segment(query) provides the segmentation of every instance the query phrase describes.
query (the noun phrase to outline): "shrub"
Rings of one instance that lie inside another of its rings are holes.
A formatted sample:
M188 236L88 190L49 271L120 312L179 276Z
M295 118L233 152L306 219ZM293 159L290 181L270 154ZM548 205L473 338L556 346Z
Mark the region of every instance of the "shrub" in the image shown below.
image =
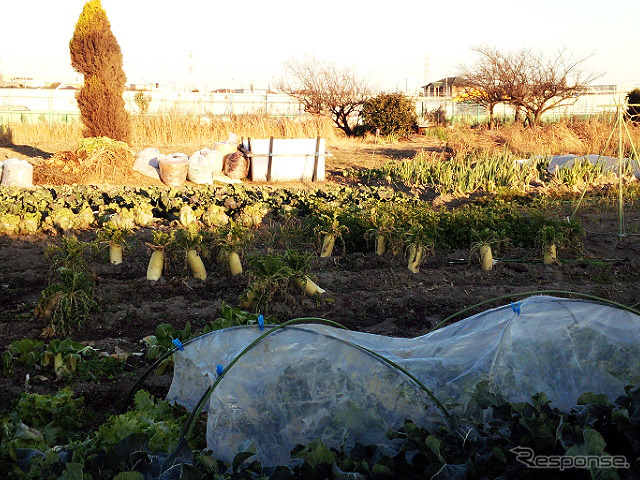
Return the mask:
M128 142L131 131L129 116L125 108L123 95L126 79L123 69L122 53L118 43L110 28L110 24L99 0L90 0L85 5L76 25L70 44L70 50L72 67L84 76L84 84L76 97L81 114L81 119L84 126L83 135L87 137L100 137L105 136L115 140Z
M635 123L640 123L640 88L636 88L627 94L626 99L628 105L627 110L627 116Z
M446 115L446 111L440 105L438 108L430 111L425 115L425 119L431 124L435 124L437 126L448 126L448 120Z
M407 97L398 93L391 94L380 94L373 98L368 99L364 102L361 113L363 126L366 131L374 131L379 128L382 135L399 134L407 134L416 129L417 125L417 117L414 103Z
M12 129L10 125L0 125L0 145L11 145L13 142L13 138Z
M134 101L136 105L139 109L141 115L146 115L148 112L149 106L152 100L151 94L150 96L141 91L135 93L134 97Z

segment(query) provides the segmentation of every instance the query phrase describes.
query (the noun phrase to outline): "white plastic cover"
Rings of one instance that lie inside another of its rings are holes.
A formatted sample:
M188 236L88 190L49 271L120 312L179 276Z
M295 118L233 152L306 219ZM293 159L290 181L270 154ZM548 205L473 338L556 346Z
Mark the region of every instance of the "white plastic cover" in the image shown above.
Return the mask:
M561 168L572 168L576 162L588 162L595 165L598 164L603 166L605 170L610 170L614 172L618 171L621 162L618 158L594 154L585 155L579 156L571 154L566 154L562 155L548 156L549 163L547 168L550 173L554 173ZM636 178L640 178L640 166L637 161L633 161L628 158L622 159L622 164L626 166L630 164L634 175Z
M356 443L389 443L385 436L387 429L400 426L405 417L425 426L445 421L444 416L422 389L403 373L361 348L366 348L404 367L436 394L444 404L457 403L457 413L474 413L470 398L478 381L487 380L492 388L512 402L527 401L537 392L545 392L555 407L565 410L575 406L578 396L589 391L607 394L613 400L624 393L624 386L631 383L640 384L640 317L628 311L593 302L535 295L518 303L489 310L418 338L394 338L308 324L280 329L269 335L228 370L211 396L208 405L207 444L217 458L229 461L240 451L253 449L263 465L287 464L292 447L320 438L330 447L350 446ZM217 376L216 365L226 366L247 346L264 332L253 326L215 331L189 342L182 351L175 353L174 379L167 398L192 409Z

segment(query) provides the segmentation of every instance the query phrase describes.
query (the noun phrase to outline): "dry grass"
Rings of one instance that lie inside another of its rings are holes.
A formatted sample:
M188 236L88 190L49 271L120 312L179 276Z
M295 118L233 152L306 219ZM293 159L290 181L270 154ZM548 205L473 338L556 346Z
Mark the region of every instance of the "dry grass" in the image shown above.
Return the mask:
M210 144L227 139L230 133L235 133L238 137L267 138L273 136L277 138L311 138L319 136L329 140L335 136L334 129L330 121L325 118L312 118L294 119L270 117L261 115L242 115L234 116L228 119L216 117L204 118L171 114L166 116L136 117L133 123L133 144L146 145L152 144L162 146L191 143Z
M71 123L57 123L39 122L34 124L26 123L15 123L7 125L6 143L12 143L16 145L28 145L35 146L54 143L70 145L76 145L82 139L82 127L79 122Z
M320 136L331 142L338 135L331 121L326 118L311 118L295 119L270 117L262 115L238 115L229 119L216 117L206 118L175 114L142 117L134 116L132 120L132 146L155 145L160 147L181 144L195 144L210 145L215 142L226 140L231 132L235 133L238 137L265 138L272 136L279 138L312 138ZM7 135L15 145L36 145L56 143L72 146L77 145L82 138L80 123L51 123L41 122L35 124L19 123L11 124Z
M80 175L79 173L81 168L80 159L76 152L70 151L60 151L48 159L36 161L34 164L33 177L34 184L39 185L59 185L80 183Z
M131 177L134 158L134 152L124 143L103 137L98 139L86 139L80 142L79 148L74 151L62 151L58 152L50 158L38 162L34 167L34 180L36 184L48 184L53 185L74 183L91 184L121 184Z
M230 118L203 118L174 114L144 117L134 116L131 147L135 150L149 146L166 149L178 146L200 147L211 146L214 142L226 140L230 132L245 138L312 138L321 135L333 148L352 149L363 145L381 149L388 147L392 139L366 138L347 139L342 132L336 129L330 119L309 117L301 119L277 118L264 115L241 115ZM482 128L458 127L439 130L438 138L445 140L448 152L454 157L469 158L510 154L520 157L529 157L534 155L571 154L581 155L594 153L617 156L617 134L607 143L614 125L600 120L572 123L560 122L527 129L519 125L510 125L491 131ZM51 124L43 122L35 124L18 123L10 125L2 130L2 137L17 145L59 145L61 150L74 150L82 139L80 124ZM640 126L628 125L636 149L640 148ZM623 147L627 157L630 152L630 144L625 134Z
M475 129L468 127L458 127L447 132L447 144L454 154L461 156L488 154L497 154L507 152L520 156L567 154L569 153L578 155L591 154L618 155L618 137L616 132L607 145L607 141L611 135L613 124L597 121L570 123L561 122L530 128L525 128L519 125L508 125L492 131L484 129ZM636 148L640 147L640 126L628 125L629 132ZM631 146L625 132L623 146L626 157L631 153Z
M145 146L172 148L178 145L212 146L214 142L226 140L233 131L238 137L265 138L313 138L319 135L329 141L341 139L328 118L315 118L293 119L269 117L262 115L247 115L235 116L229 119L207 118L174 114L133 118L131 147L134 151ZM74 183L97 184L103 183L118 184L125 182L131 177L134 152L130 149L112 143L103 148L83 149L83 143L92 139L83 139L80 124L51 124L43 122L35 124L18 123L9 125L4 133L5 142L17 145L59 145L63 147L49 159L34 161L34 181L39 184L65 184Z

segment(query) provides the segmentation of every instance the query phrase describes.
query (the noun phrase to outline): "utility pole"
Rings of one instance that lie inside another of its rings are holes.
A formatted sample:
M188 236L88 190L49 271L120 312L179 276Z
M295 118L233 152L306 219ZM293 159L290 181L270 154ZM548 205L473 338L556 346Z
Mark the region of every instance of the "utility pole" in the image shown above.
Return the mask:
M424 74L425 84L429 84L430 61L430 57L428 52L425 52L424 59Z
M194 56L192 51L190 50L188 53L188 74L189 82L188 91L193 91L195 87L194 82L194 73L193 60Z

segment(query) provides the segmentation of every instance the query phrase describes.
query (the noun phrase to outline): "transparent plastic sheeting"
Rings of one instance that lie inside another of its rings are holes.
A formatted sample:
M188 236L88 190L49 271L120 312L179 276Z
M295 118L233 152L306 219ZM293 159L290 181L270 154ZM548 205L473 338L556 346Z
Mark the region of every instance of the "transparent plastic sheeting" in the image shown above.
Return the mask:
M373 351L404 367L436 394L444 404L456 403L457 413L473 415L476 410L469 400L479 380L487 380L493 389L512 402L527 401L537 392L545 392L555 407L569 411L581 394L590 391L607 394L612 400L624 393L624 386L631 383L640 384L640 317L627 311L593 302L536 295L519 302L483 312L418 338L397 338L350 331L322 325L308 324L282 328L269 335L245 355L229 370L211 395L208 405L207 446L217 458L230 462L238 452L252 450L264 465L288 464L291 448L318 439L333 447L350 446L356 443L392 443L386 437L387 430L401 426L404 419L409 418L422 426L445 422L445 417L424 391L403 373L360 347ZM264 332L252 326L213 331L185 345L184 350L175 353L174 379L167 398L192 409L217 376L216 365L226 366L247 346Z
M275 331L246 354L231 368L211 395L208 407L207 446L217 458L230 461L241 451L255 451L263 465L287 465L290 461L290 451L295 446L319 438L327 445L340 446L344 442L385 443L388 429L400 427L405 418L425 418L429 412L437 416L432 421L441 421L441 415L426 402L423 393L412 381L369 353L342 340L336 330L313 325L288 327ZM216 376L216 364L228 365L241 350L263 333L256 327L237 327L214 332L184 346L185 350L175 356L174 380L167 398L192 409Z
M635 177L640 179L640 166L637 161L633 162L628 158L619 159L614 157L610 157L601 155L593 154L579 156L571 154L548 156L547 158L549 162L547 169L550 173L555 173L562 168L572 168L576 162L589 163L593 165L601 165L605 170L617 172L621 163L626 167L630 165Z

